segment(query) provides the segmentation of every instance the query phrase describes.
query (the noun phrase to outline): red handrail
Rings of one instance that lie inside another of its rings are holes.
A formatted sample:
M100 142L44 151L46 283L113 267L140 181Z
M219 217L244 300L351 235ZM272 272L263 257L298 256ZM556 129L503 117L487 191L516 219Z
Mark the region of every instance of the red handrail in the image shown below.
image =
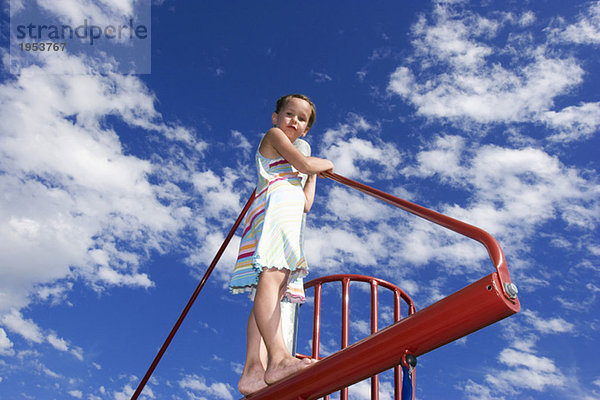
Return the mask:
M480 242L485 246L499 276L502 291L507 298L514 302L517 296L516 286L511 283L507 265L503 251L496 239L486 231L474 226L421 206L399 198L392 195L358 182L352 180L331 172L324 172L322 175L350 187L395 206L420 217L449 229Z
M131 398L131 400L136 400L142 391L172 340L179 328L205 284L223 253L248 210L255 196L255 191L253 191L243 209L228 234L195 290L175 324L150 366Z

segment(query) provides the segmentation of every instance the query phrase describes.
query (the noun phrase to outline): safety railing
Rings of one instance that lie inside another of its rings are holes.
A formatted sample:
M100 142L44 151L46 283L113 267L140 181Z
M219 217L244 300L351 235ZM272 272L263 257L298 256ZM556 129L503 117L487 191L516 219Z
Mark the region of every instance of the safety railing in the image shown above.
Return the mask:
M494 237L481 229L333 173L325 172L324 176L395 206L482 243L486 248L495 268L495 272L435 303L358 342L353 344L293 375L252 395L252 400L273 399L313 400L329 394L398 365L410 355L419 356L518 312L520 308L516 287L511 281L502 249ZM254 192L249 199L222 245L133 395L132 400L137 399L156 367L238 227L254 198ZM340 379L331 380L332 372Z
M507 265L502 248L494 237L487 232L479 228L437 212L399 198L387 193L352 180L331 172L324 172L323 175L331 179L395 206L429 221L439 225L482 243L486 248L497 272L500 285L505 297L516 304L517 292L516 286L511 282Z
M305 284L305 289L314 288L314 297L312 343L312 359L320 360L321 317L322 313L321 307L322 287L325 283L340 282L342 287L341 296L341 349L349 347L349 330L350 320L349 316L350 304L350 282L364 282L370 286L370 334L375 334L379 329L378 313L379 309L379 297L378 288L385 288L393 293L393 323L401 320L401 299L408 305L406 315L412 315L415 311L415 306L411 298L399 287L384 280L363 275L351 274L338 274L317 278ZM412 395L414 388L414 374L410 379L410 393L402 393L402 368L398 364L394 368L394 400L412 400ZM371 400L379 400L379 376L374 374L371 378ZM348 400L348 387L340 390L340 400ZM339 380L335 375L330 375L331 380ZM328 394L323 400L329 400ZM409 372L405 368L405 373Z

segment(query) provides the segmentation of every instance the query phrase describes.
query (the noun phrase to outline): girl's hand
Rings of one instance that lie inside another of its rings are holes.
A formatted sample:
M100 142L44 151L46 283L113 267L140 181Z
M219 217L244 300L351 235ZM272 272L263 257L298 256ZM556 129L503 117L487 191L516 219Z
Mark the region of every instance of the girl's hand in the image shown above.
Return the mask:
M319 177L325 179L323 178L328 178L327 173L333 173L333 169L329 169L329 170L321 172L320 172L317 174Z
M333 169L333 163L325 159L309 156L305 156L297 149L286 135L281 129L275 127L268 130L263 138L259 147L259 152L264 156L268 158L275 158L282 157L296 168L300 172L308 175L318 173L324 171Z

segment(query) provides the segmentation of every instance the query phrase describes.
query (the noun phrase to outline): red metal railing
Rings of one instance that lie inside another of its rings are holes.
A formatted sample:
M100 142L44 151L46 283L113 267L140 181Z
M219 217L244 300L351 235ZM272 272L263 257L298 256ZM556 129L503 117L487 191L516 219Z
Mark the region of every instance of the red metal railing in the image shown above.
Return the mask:
M398 365L408 353L417 357L516 313L519 309L518 305L506 299L498 287L499 281L495 272L449 296L381 330L376 333L325 358L305 369L289 377L250 396L251 400L278 400L282 399L305 400L317 399Z
M340 183L353 188L413 214L482 243L486 248L498 274L501 290L508 299L516 303L516 287L511 283L507 265L502 249L496 239L486 231L474 226L402 199L334 173L324 172L323 175Z
M486 248L495 268L495 272L374 334L339 351L303 370L250 396L252 400L274 400L279 399L310 400L317 399L396 366L409 354L419 356L485 327L518 312L520 308L516 288L511 282L504 254L497 240L484 230L336 174L325 172L325 176L437 224L482 243ZM315 323L319 323L319 317L315 317Z
M495 272L449 296L340 351L289 377L252 395L253 400L267 399L278 400L284 399L303 400L317 399L398 365L409 353L418 356L516 313L520 308L515 286L511 282L503 252L497 241L488 233L473 226L333 173L323 173L327 177L480 242L485 246L495 267ZM218 252L135 392L131 399L137 399L212 271L248 209L254 197L253 193Z
M350 295L349 288L351 282L364 282L370 284L370 310L371 334L378 332L378 309L379 301L378 288L381 287L392 291L394 296L393 323L401 320L401 300L405 301L408 306L407 315L415 314L415 307L411 298L399 287L381 279L371 277L363 275L346 274L342 275L334 275L317 278L305 284L305 289L314 288L314 300L312 346L312 358L319 360L321 307L322 284L341 281L342 287L341 349L347 348L349 344L349 313ZM394 400L401 400L401 369L397 364L394 368ZM374 374L371 378L371 400L379 400L379 376ZM343 388L340 393L340 400L348 400L348 388ZM328 400L329 396L323 398Z

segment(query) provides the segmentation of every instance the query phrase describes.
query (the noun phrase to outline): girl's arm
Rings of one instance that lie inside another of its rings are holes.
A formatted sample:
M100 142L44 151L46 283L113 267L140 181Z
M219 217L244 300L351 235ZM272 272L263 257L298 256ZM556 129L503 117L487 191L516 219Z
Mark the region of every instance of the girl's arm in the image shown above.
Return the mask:
M313 174L308 176L304 186L304 194L306 199L305 202L304 212L307 213L309 212L312 206L314 201L315 191L316 185L317 175Z
M280 156L286 160L300 172L310 175L325 171L333 170L333 163L328 160L320 158L308 156L304 156L299 150L295 148L293 144L281 129L277 128L271 128L265 135L260 144L259 150L263 156L271 158L276 158Z

